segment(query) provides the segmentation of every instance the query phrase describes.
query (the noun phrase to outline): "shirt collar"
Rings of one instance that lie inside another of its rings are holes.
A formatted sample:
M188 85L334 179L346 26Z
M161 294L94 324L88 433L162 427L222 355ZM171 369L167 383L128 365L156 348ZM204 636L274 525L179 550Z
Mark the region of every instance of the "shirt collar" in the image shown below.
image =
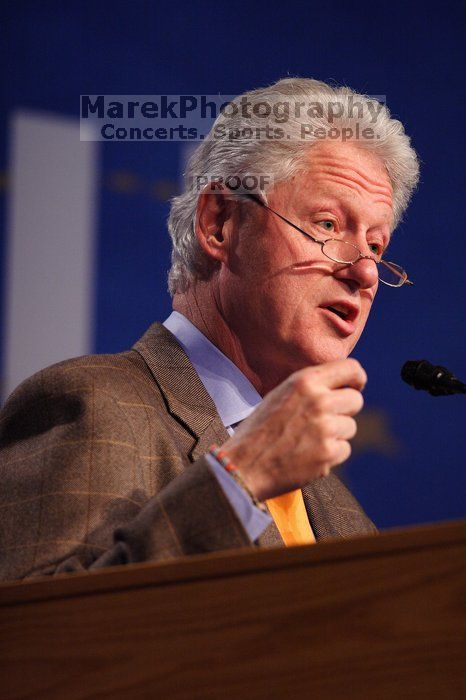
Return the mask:
M227 357L212 343L184 315L174 310L163 324L176 338L193 365L206 389L214 402L221 419L225 427L230 427L249 416L262 399L251 383L232 361Z

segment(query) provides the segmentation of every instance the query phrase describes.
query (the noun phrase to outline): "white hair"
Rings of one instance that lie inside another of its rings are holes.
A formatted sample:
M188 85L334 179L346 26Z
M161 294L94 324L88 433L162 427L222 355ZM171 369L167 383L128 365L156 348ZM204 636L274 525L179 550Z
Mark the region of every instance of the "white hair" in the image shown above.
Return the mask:
M247 116L241 108L220 114L208 135L195 150L188 162L185 174L187 186L184 192L172 200L168 226L172 242L171 268L168 275L169 294L185 291L194 279L207 279L216 266L204 252L198 242L195 230L199 189L192 185L202 177L226 179L251 173L267 173L272 177L273 185L295 176L303 167L305 157L310 147L320 140L316 133L342 133L345 128L351 130L354 136L349 138L378 156L384 164L393 188L393 203L394 225L399 223L418 181L419 175L418 159L401 122L392 118L386 105L366 95L356 93L347 87L334 86L312 79L288 78L279 81L269 87L253 90L235 99L233 104L248 103ZM284 136L279 139L250 137L251 133L262 133L267 122L283 130ZM364 135L364 129L372 129L372 136L368 139ZM261 193L266 202L268 187L264 187Z

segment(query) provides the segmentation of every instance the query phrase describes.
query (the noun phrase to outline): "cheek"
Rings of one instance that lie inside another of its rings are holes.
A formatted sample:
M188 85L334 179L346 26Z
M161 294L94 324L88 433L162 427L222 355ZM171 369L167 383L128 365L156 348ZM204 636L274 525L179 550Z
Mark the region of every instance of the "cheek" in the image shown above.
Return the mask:
M275 307L295 303L296 297L301 288L305 288L305 279L300 279L300 275L293 272L292 267L298 258L296 251L291 250L283 241L268 240L266 245L247 245L244 250L239 251L234 264L225 273L234 279L234 283L240 292L243 299L246 294L250 295L248 302L257 305L271 304Z

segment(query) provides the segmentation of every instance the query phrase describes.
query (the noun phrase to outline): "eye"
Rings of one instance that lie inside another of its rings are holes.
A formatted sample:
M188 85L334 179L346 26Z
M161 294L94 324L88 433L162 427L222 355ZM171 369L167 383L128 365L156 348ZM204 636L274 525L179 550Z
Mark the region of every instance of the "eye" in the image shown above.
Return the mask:
M335 225L333 221L331 220L323 220L318 222L315 224L321 227L326 231L331 233L335 232Z
M384 246L379 243L375 242L369 244L369 247L371 251L374 255L380 259L382 257L384 250Z

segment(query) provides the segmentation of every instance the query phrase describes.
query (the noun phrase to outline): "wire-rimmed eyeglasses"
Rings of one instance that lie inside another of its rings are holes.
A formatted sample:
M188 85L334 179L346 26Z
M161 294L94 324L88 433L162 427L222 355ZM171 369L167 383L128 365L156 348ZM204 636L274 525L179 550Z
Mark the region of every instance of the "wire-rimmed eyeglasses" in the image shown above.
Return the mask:
M400 287L406 284L411 285L415 284L408 277L407 272L397 264L390 261L383 260L381 256L376 256L364 255L357 246L350 242L335 238L329 238L324 240L320 240L301 228L273 209L263 202L257 195L250 193L244 193L244 196L250 199L269 211L303 235L320 245L324 255L331 260L338 263L353 265L363 259L368 259L374 261L377 267L378 275L379 280L384 284L393 287Z

